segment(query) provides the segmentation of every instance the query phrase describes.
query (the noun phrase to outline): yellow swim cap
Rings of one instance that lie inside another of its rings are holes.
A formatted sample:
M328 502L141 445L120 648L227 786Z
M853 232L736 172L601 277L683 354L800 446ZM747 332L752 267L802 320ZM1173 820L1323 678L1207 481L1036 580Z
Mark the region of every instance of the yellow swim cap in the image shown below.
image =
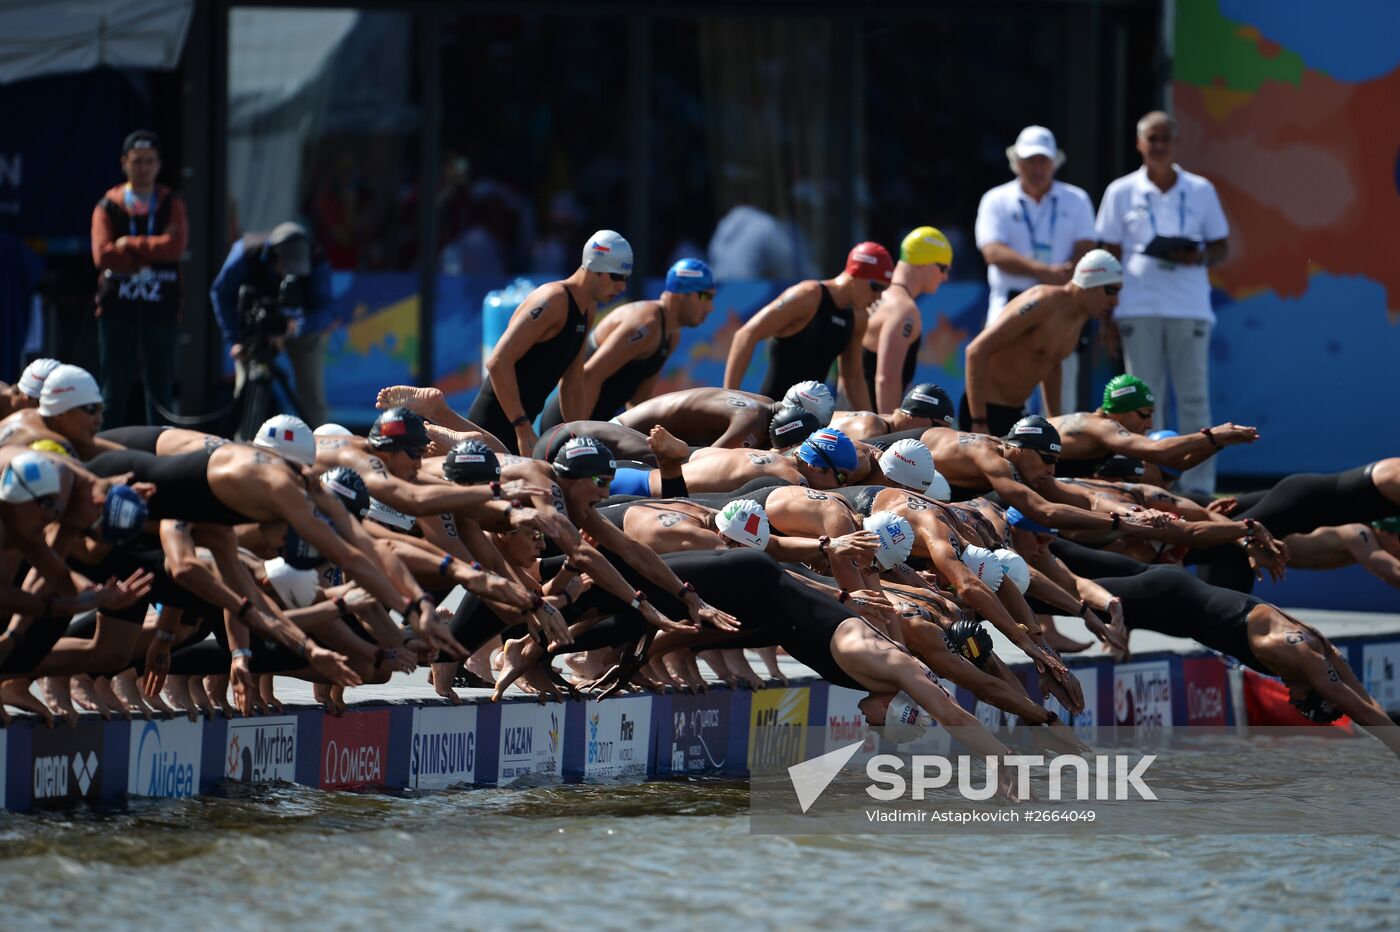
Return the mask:
M63 445L58 442L48 438L44 438L31 442L30 447L32 450L65 456L71 456L72 452Z
M946 237L936 228L929 226L921 226L910 232L901 242L900 260L915 265L926 265L936 263L947 265L952 264L952 250Z

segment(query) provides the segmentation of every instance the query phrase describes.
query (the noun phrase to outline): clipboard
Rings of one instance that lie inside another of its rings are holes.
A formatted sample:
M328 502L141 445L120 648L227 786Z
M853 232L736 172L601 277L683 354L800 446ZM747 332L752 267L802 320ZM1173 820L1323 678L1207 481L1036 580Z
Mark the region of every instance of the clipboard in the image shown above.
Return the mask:
M1174 252L1184 249L1199 251L1205 247L1203 241L1189 237L1157 235L1143 249L1143 255L1171 262L1171 257Z

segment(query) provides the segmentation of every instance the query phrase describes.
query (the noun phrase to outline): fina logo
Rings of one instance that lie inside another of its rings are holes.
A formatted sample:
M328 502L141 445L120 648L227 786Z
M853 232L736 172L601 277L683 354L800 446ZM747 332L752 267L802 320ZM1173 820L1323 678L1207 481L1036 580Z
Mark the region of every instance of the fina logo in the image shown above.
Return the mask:
M140 738L137 754L137 775L132 790L144 796L167 798L190 798L196 793L194 765L190 762L182 762L178 750L167 751L163 748L161 731L157 722L151 721L146 723Z

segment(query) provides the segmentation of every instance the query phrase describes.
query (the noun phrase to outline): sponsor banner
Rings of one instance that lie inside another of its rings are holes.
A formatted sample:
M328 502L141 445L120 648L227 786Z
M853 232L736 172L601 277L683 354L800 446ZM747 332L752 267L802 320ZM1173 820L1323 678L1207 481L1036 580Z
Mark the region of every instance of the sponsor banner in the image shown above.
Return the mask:
M270 782L275 781L296 782L297 736L297 716L278 716L262 718L230 720L226 734L224 760L224 777L241 782Z
M365 712L351 712L341 717L327 716L323 719L322 732L320 787L327 789L361 788L385 785L385 762L387 757L390 713L385 709Z
M0 730L0 809L8 805L7 788L8 758L8 731Z
M748 754L749 769L753 772L780 770L800 762L805 758L807 728L810 702L810 687L766 689L754 693L751 702Z
M130 748L128 767L127 794L133 796L171 798L189 798L199 793L203 745L203 725L183 719L165 721L132 722L130 730Z
M668 756L672 773L710 773L719 772L732 765L729 761L729 739L732 729L731 694L726 691L702 695L676 695L671 698L672 730Z
M413 710L408 777L408 787L421 789L444 789L451 786L476 782L477 706L467 706L417 708Z
M877 751L878 737L866 722L857 704L869 693L829 684L825 723L824 742L820 749L820 753L828 753L847 746L856 741L863 741L862 746L855 753L854 759L862 761Z
M1370 695L1376 699L1383 709L1391 712L1400 711L1400 679L1396 676L1400 668L1400 643L1364 644L1363 649L1363 684Z
M648 771L648 751L651 745L650 734L652 698L648 696L585 703L586 738L583 774L586 779L645 777Z
M563 705L542 706L527 702L514 702L501 706L501 725L498 758L498 785L506 785L528 775L557 778L562 775L565 718Z
M1173 725L1170 661L1161 660L1118 665L1114 666L1114 718L1116 726L1133 727L1139 736Z
M1183 660L1184 684L1188 725L1226 725L1228 693L1227 680L1227 670L1223 662L1214 657L1200 658L1187 658Z
M84 800L95 801L101 797L102 740L104 723L99 721L81 721L76 728L58 727L53 729L37 728L32 731L32 757L31 770L34 808L57 807Z

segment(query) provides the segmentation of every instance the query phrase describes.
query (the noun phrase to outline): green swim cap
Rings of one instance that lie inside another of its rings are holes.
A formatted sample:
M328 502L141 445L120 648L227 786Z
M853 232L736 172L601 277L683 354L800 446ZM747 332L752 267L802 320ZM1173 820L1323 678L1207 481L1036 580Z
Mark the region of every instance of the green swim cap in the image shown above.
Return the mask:
M1143 381L1132 375L1123 374L1115 377L1106 384L1103 394L1102 409L1109 413L1124 413L1155 405L1155 397Z
M1372 522L1372 526L1377 530L1384 531L1395 534L1400 534L1400 517L1390 517Z

